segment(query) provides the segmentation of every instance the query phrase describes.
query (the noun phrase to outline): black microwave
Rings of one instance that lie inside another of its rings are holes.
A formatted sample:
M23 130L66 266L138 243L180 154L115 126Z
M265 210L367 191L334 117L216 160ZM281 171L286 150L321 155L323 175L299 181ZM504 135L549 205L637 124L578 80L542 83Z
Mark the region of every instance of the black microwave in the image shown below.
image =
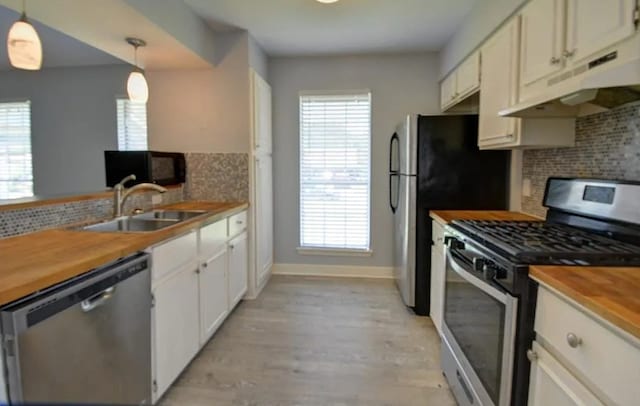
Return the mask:
M161 152L153 151L105 151L106 187L113 187L128 175L135 174L136 180L130 185L141 183L152 183L165 186L184 183L186 178L186 165L184 153Z

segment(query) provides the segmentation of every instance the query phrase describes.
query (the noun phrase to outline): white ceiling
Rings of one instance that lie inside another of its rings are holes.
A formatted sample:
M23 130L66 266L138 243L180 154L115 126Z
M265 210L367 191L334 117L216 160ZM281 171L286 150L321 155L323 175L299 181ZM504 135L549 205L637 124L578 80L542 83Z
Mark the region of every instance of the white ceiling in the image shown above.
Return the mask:
M48 68L78 66L121 64L125 62L101 51L38 22L31 19L30 21L36 29L42 42L43 48L43 68ZM19 13L0 5L0 39L2 42L6 41L7 34L12 24L19 18ZM6 46L0 46L0 70L11 70L8 58Z
M456 30L477 0L342 0L332 4L323 4L313 0L183 0L215 30L239 28L248 30L268 54L274 56L325 55L427 51L439 51Z

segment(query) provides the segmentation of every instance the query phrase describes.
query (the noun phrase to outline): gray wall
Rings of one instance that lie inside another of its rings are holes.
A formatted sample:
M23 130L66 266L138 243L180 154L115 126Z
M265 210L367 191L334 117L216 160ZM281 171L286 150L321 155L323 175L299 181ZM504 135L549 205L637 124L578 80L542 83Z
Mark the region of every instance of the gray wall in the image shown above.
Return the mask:
M253 36L249 34L248 37L249 62L249 66L255 70L265 81L268 76L268 59L265 53Z
M471 11L446 45L441 51L440 75L443 77L457 65L478 46L508 18L512 14L528 0L478 0L475 4Z
M374 266L387 267L392 265L392 216L388 206L388 142L395 126L408 113L439 114L438 59L436 54L413 54L380 56L273 58L269 62L269 79L273 93L273 144L275 228L275 263ZM300 91L327 90L342 90L347 89L369 89L372 94L372 213L371 219L373 256L369 257L348 257L302 256L296 253L299 242L299 180L298 176L299 140L299 119L298 96Z
M88 67L46 69L36 72L14 71L0 72L0 101L31 100L32 128L32 145L35 194L44 196L96 191L105 188L105 180L103 150L117 148L116 97L126 95L126 82L130 69L126 64Z

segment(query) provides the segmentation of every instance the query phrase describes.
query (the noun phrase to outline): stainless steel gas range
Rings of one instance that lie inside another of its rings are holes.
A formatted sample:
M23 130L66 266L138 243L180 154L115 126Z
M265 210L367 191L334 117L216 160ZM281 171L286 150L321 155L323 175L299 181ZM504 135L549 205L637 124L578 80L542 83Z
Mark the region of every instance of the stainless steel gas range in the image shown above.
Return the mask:
M640 266L640 183L577 179L550 178L547 183L544 204L548 209L546 221L455 221L450 225L447 245L442 357L442 367L458 403L462 405L527 405L530 364L526 354L534 338L533 327L537 286L528 276L528 266L534 264L563 265Z

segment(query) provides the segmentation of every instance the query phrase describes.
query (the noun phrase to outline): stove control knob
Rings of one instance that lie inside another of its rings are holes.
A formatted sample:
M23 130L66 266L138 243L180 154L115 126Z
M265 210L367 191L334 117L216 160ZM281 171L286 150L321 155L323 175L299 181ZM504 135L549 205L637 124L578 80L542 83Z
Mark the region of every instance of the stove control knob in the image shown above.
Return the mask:
M473 269L477 272L483 272L484 268L487 264L487 260L486 260L483 258L482 258L477 257L473 258Z
M494 279L497 273L497 269L494 264L487 263L489 264L484 265L483 270L482 268L484 278L487 279Z

